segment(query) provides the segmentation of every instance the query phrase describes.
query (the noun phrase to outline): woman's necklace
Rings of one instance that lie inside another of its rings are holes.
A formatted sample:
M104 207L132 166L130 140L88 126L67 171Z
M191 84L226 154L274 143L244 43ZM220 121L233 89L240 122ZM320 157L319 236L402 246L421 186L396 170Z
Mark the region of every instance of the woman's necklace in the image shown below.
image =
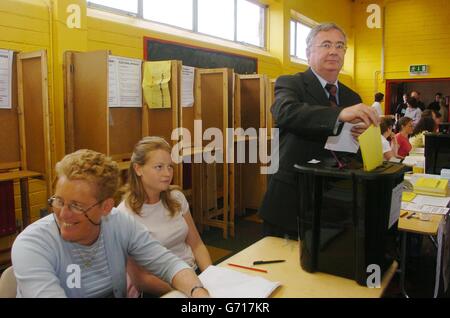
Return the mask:
M80 257L85 268L89 268L91 267L94 260L98 251L100 244L100 240L102 239L101 234L100 236L95 244L95 246L89 252L83 251L83 248L78 248L76 251L78 256Z

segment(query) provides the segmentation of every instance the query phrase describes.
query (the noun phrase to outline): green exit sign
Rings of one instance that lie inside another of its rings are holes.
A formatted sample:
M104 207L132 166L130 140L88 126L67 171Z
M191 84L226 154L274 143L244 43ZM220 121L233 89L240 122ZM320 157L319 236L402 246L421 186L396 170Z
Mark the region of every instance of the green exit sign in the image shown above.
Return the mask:
M427 74L428 72L428 65L410 65L409 70L410 70L410 74Z

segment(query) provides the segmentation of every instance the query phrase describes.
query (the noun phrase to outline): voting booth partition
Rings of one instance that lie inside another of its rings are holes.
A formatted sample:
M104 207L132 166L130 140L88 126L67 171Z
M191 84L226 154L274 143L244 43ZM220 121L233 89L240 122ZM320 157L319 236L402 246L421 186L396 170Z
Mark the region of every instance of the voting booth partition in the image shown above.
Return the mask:
M298 213L300 241L300 259L302 268L309 272L323 272L352 279L361 285L366 285L367 278L375 270L380 270L382 274L388 269L393 260L389 248L396 244L388 244L390 239L394 238L391 232L395 230L395 222L398 218L398 213L400 208L399 201L397 211L391 211L391 204L395 206L395 202L401 200L401 194L397 199L393 194L395 189L402 186L404 172L406 168L401 164L386 163L370 172L366 172L356 165L351 169L336 169L324 163L296 166L298 173L298 192L300 200Z

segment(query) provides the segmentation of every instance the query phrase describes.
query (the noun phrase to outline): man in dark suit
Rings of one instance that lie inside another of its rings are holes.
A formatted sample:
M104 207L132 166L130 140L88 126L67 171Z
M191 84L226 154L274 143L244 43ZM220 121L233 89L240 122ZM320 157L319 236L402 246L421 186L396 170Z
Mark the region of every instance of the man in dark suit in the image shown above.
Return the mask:
M312 29L307 39L307 56L310 67L306 72L293 75L280 76L277 80L275 86L275 100L271 110L279 132L279 170L270 177L269 184L260 209L260 215L264 221L264 234L283 237L297 238L297 213L298 205L297 182L297 174L294 169L294 164L303 164L313 159L322 160L331 156L330 151L323 149L328 136L334 136L339 134L344 122L361 123L352 129L352 134L356 137L366 130L372 123L378 125L380 119L375 109L361 103L361 99L359 95L338 81L338 75L343 65L346 48L346 35L336 24L328 23L319 25Z

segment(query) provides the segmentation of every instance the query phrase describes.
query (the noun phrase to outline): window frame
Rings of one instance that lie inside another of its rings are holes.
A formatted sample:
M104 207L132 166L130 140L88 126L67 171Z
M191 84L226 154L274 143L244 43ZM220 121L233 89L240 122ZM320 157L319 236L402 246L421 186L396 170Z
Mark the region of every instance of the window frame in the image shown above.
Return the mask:
M293 11L291 15L289 26L291 27L291 22L295 22L294 44L294 55L291 55L291 47L292 43L290 42L289 52L291 58L297 59L302 61L307 62L307 59L305 59L297 55L297 36L298 24L302 24L304 26L311 28L311 29L318 25L318 23L313 20L294 11ZM290 41L291 41L291 28L289 31L289 37Z
M92 1L87 0L87 7L90 8L101 10L121 15L129 16L133 17L140 18L143 11L142 4L142 0L136 0L138 5L137 12L135 13L131 11L122 10L117 8L112 7L99 4L91 2Z
M198 32L198 0L192 0L193 9L192 18L192 29L188 29L178 26L144 18L143 13L143 0L136 0L138 3L138 12L136 13L102 5L93 3L88 0L87 3L88 8L91 8L109 12L116 14L132 17L170 27L206 36L236 43L241 45L264 50L267 50L267 15L268 5L262 3L257 0L242 0L258 5L262 10L261 18L262 22L262 25L260 37L261 46L246 42L237 40L237 1L239 0L234 0L234 19L233 40L220 37L204 33Z

